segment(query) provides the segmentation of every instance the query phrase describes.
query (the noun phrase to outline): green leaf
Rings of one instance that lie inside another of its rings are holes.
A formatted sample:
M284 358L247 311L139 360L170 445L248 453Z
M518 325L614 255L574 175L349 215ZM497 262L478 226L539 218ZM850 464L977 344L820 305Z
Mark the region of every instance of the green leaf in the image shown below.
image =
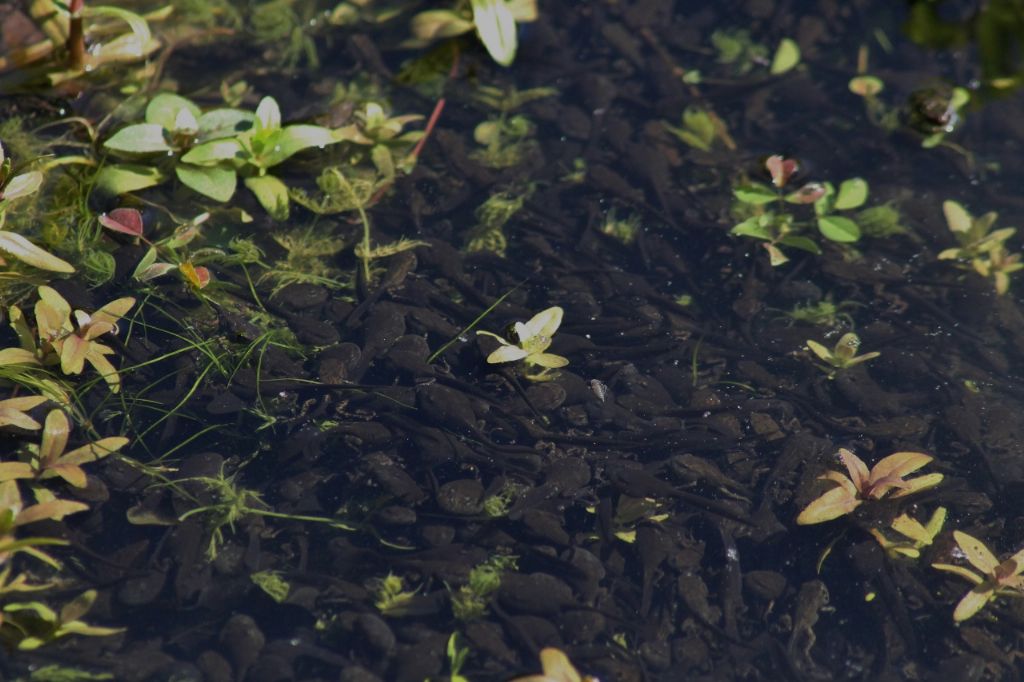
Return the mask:
M752 217L734 226L730 231L731 234L739 236L745 236L768 241L772 240L773 236L766 226L762 225L759 217Z
M774 75L782 74L792 69L799 63L801 54L799 47L796 42L789 38L784 38L780 43L774 55L770 68L770 73Z
M103 167L96 175L96 189L102 193L113 195L119 195L154 186L163 181L163 176L157 168L135 164L117 164Z
M237 174L235 169L224 165L210 166L198 166L185 163L176 165L175 171L178 178L183 184L197 192L220 202L226 202L231 199L235 191L237 182Z
M246 178L244 182L245 186L250 189L267 212L276 220L286 220L289 213L289 200L287 187L279 178L269 175Z
M224 161L237 159L243 157L243 151L239 142L233 139L218 139L196 146L181 158L182 162L200 165L213 165Z
M281 112L278 104L273 97L265 96L260 102L257 108L255 116L255 132L258 134L264 132L270 132L280 129L281 125Z
M10 200L29 195L37 191L43 182L43 173L39 171L31 171L14 176L9 180L0 193L0 200Z
M312 147L322 147L340 141L329 128L312 125L290 125L280 131L271 150L260 156L258 165L266 169L281 163L296 153Z
M751 184L735 188L733 192L737 199L745 203L759 205L769 203L778 200L778 195L766 186L758 184Z
M818 218L818 228L822 235L828 239L835 242L846 243L856 242L860 237L860 230L856 223L849 219L841 216L827 215Z
M415 39L408 41L409 45L424 46L435 40L453 37L469 32L473 29L473 23L464 19L451 10L426 10L415 15L411 20L410 29Z
M950 230L955 233L966 233L970 231L974 222L973 218L970 214L962 205L955 201L951 200L947 200L943 202L943 212Z
M833 206L835 210L847 210L856 208L860 206L866 201L868 194L868 186L867 182L860 178L852 178L842 182L839 188L838 193Z
M172 150L165 137L165 131L163 126L153 123L131 125L121 129L110 138L103 143L105 147L118 151L139 154L165 152Z
M39 269L63 273L74 273L74 267L65 261L36 246L23 236L13 232L5 231L0 231L0 251L7 255Z
M515 19L505 0L471 0L474 22L478 36L495 62L503 66L509 66L514 60L517 48L517 39Z
M770 265L773 267L781 266L789 261L788 257L777 247L774 244L768 243L761 245L765 248L769 255Z
M825 191L823 195L813 203L816 216L821 216L826 215L832 212L836 193L834 185L830 182L826 181L822 185Z
M969 102L971 97L969 91L962 87L954 87L950 102L950 103L953 108L958 111L962 108Z
M205 113L198 118L199 130L198 138L201 143L220 138L231 137L250 129L253 125L255 117L251 112L238 109L222 108Z
M795 235L788 235L777 240L783 245L798 249L818 255L822 253L821 249L816 242L807 237Z
M173 131L177 129L177 124L180 111L187 110L194 120L201 116L200 108L187 99L176 94L170 93L162 93L155 96L146 107L145 119L147 124L156 124L167 130Z

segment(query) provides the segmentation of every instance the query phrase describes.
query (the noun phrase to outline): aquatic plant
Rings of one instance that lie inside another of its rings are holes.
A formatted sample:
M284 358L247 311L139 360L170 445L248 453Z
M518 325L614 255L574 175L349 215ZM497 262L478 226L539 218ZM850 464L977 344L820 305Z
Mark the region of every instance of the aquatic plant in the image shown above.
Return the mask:
M522 191L511 190L493 193L473 212L477 222L465 235L465 248L467 252L487 251L504 256L508 243L503 228L521 208L533 193L533 185Z
M237 481L238 471L228 475L223 469L214 476L201 476L179 479L167 484L176 487L181 484L195 483L201 486L212 499L209 504L197 506L185 512L178 517L179 522L197 515L204 515L210 538L207 547L207 556L212 560L217 556L220 548L224 542L224 528L233 531L236 524L249 515L295 521L304 521L322 523L341 530L353 530L353 527L339 520L324 517L276 512L267 505L258 491L241 487Z
M35 305L36 335L32 333L21 310L13 305L9 312L11 324L18 336L21 348L0 351L7 362L28 365L59 365L64 374L81 374L87 361L104 378L113 393L120 389L120 378L116 369L106 357L115 353L113 349L97 340L101 336L118 331L117 322L134 306L135 298L127 297L112 301L91 314L75 309L73 323L71 306L57 291L47 286L38 288L39 299Z
M859 337L854 332L848 332L839 338L832 350L818 342L810 339L806 340L808 348L826 364L823 366L817 365L820 369L828 374L830 378L834 376L836 371L843 370L863 363L880 356L880 352L874 351L857 355L861 342Z
M254 113L227 108L201 113L197 106L184 98L164 92L151 100L146 110L146 122L124 127L103 143L114 152L137 157L153 156L159 161L171 157L177 177L186 186L216 201L227 202L234 196L239 177L271 216L280 220L287 217L289 208L288 185L268 171L303 150L324 147L341 141L355 132L355 126L336 130L309 124L282 125L280 108L273 97L263 97ZM165 176L158 166L136 164L113 164L100 170L96 185L102 190L115 194L138 190L161 183Z
M847 470L848 476L832 470L818 478L836 483L836 487L832 488L810 503L798 516L796 520L799 525L817 524L834 519L852 512L866 501L900 498L938 485L944 479L942 474L934 473L907 480L906 476L916 471L933 460L931 456L916 452L897 452L882 459L869 471L865 463L851 451L840 447L838 455Z
M822 251L816 242L803 234L813 224L824 239L839 243L853 243L860 239L861 229L855 221L836 212L853 210L863 205L868 195L868 185L862 178L853 178L843 181L837 190L830 182L809 182L793 192L783 192L790 178L799 169L796 161L775 154L764 161L771 178L772 186L754 182L742 184L734 189L734 196L740 203L740 211L748 216L732 228L730 234L763 240L773 266L783 265L788 259L780 247L791 247L819 255ZM789 211L766 209L771 203L778 206L814 204L814 221L799 220Z
M978 572L956 564L932 563L933 568L958 575L975 585L958 603L953 614L954 621L961 622L970 618L976 614L989 603L1000 596L1024 597L1024 548L1000 563L993 552L980 540L964 532L958 530L953 532L956 543L965 558Z
M523 676L515 678L509 682L599 682L598 678L588 675L581 675L564 652L556 648L546 647L540 651L539 655L542 669L542 673Z
M453 616L460 620L469 620L481 617L487 613L487 604L500 587L502 575L505 571L515 570L517 557L504 555L495 555L471 569L466 584L453 591L449 588Z
M390 573L385 577L377 581L374 587L374 604L383 615L392 616L402 616L413 597L418 593L419 589L413 590L406 590L401 576Z
M947 511L945 507L938 507L925 525L905 513L901 514L892 521L889 528L900 535L903 539L891 540L878 529L873 528L868 530L890 557L895 558L901 556L915 559L920 557L921 550L931 545L943 528L947 517Z
M70 79L98 73L106 66L141 61L160 48L161 43L152 36L148 22L165 19L174 8L167 6L144 16L120 7L105 5L88 5L82 0L71 0L67 3L56 0L34 0L31 13L44 37L42 41L12 51L7 56L0 56L0 72L12 69L25 69L40 62L44 63L43 72L50 85L57 85Z
M614 208L607 213L598 229L604 234L614 238L627 245L632 244L636 237L637 230L641 228L641 216L636 213L631 213L624 217L619 217Z
M267 570L251 573L249 577L252 582L277 603L283 603L287 598L291 590L291 585L282 576L281 571Z
M683 112L680 126L673 126L667 123L663 123L665 129L687 145L704 152L709 152L717 140L727 147L733 148L735 144L731 139L723 121L711 109L700 106L689 106Z
M135 208L118 208L98 217L99 225L108 230L133 237L149 246L148 250L138 262L132 276L140 282L147 282L172 272L177 272L188 285L196 290L205 288L212 279L208 267L197 264L205 259L220 257L225 254L218 249L206 248L194 254L180 251L200 235L200 226L208 220L210 213L202 213L186 223L177 226L169 237L153 242L146 238L142 214Z
M670 514L666 510L666 505L652 497L635 497L623 494L619 496L611 519L610 530L613 536L619 540L628 544L632 544L636 542L638 526L645 523L651 524L662 523L670 518ZM592 514L597 514L597 506L587 506L586 511ZM600 535L594 534L593 539L600 539Z
M36 499L36 504L26 505L22 498L22 492L14 479L0 480L0 565L7 563L14 554L24 553L55 568L60 569L60 563L40 548L50 546L66 546L69 542L55 538L33 537L15 537L15 531L21 526L45 520L59 521L64 517L87 510L89 506L84 503L71 500L60 500L44 487L36 487L33 492ZM0 594L16 589L7 582L10 567L8 563L0 574ZM25 583L27 579L14 578L13 584ZM28 589L18 589L20 593Z
M817 303L797 304L789 311L782 311L783 318L793 322L799 322L829 328L835 327L841 323L849 327L854 327L854 322L850 314L844 311L862 305L852 301L841 301L837 303L833 301L830 294Z
M470 682L468 678L461 674L463 668L470 653L469 648L462 644L461 638L458 632L453 632L448 640L446 648L446 654L448 661L448 682Z
M119 436L102 438L65 453L71 426L63 410L54 409L47 414L41 440L38 446L31 447L22 461L0 462L0 481L19 479L43 480L58 476L74 487L85 488L87 480L81 465L107 457L127 445L130 439Z
M71 634L87 636L108 636L123 632L124 628L103 627L90 625L80 620L91 608L96 600L98 593L94 590L88 590L62 606L59 612L40 601L5 603L0 611L0 640L10 647L20 650L32 650Z
M503 66L509 66L514 60L518 44L516 24L535 21L537 17L537 0L470 0L471 15L461 11L437 9L423 11L412 17L410 28L414 37L404 42L403 47L423 47L437 40L459 36L474 30L493 60Z
M973 270L984 277L992 279L997 294L1006 294L1010 285L1010 275L1024 268L1020 253L1009 253L1004 243L1017 232L1015 227L992 229L998 217L997 213L991 211L979 217L972 216L961 204L951 200L943 202L943 212L949 229L959 242L959 246L943 250L938 255L939 260L954 260L961 269Z
M14 554L24 553L55 568L60 568L59 562L40 548L46 546L61 546L69 544L62 539L43 537L16 537L16 531L19 527L43 520L60 520L69 515L87 510L89 506L81 502L59 499L43 487L35 490L36 504L25 505L16 480L9 480L0 481L0 565L6 563Z
M46 402L47 398L43 396L24 396L0 400L0 427L12 426L28 430L33 430L41 428L41 424L30 416L26 412Z
M534 315L527 323L517 322L513 325L514 341L509 341L496 334L485 331L477 331L477 335L485 335L496 339L503 345L488 355L486 361L490 364L498 364L522 360L528 368L541 367L540 373L530 373L529 368L525 376L528 380L541 381L550 379L549 370L566 366L570 362L565 357L545 352L552 342L552 338L561 323L564 310L560 307L554 306Z
M37 246L23 236L15 232L0 229L0 266L7 265L1 255L5 254L26 264L39 269L62 273L71 273L75 271L72 265ZM37 192L43 181L43 173L37 170L15 173L11 158L6 154L2 143L0 143L0 228L4 227L11 203Z

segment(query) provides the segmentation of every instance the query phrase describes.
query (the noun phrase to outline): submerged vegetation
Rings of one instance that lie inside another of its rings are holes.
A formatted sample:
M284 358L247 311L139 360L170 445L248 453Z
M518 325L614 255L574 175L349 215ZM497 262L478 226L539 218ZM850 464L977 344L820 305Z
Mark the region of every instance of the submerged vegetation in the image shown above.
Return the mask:
M954 626L988 610L972 631L942 630L926 648L946 661L1019 647L1003 597L1024 597L1024 551L998 558L1021 541L1017 366L1024 332L1012 277L1023 268L1015 227L996 227L996 209L1013 217L1016 165L978 136L988 106L1020 107L994 98L1020 80L1004 73L968 87L923 78L885 31L758 15L742 28L722 27L721 7L683 18L670 4L633 1L559 7L530 0L455 0L441 4L295 0L98 4L41 0L0 10L0 138L0 638L4 679L166 679L337 679L574 681L698 676L822 679L857 668L881 677L935 675L913 628L942 616L957 597L929 566L971 583L951 613ZM914 40L969 39L918 6ZM869 623L859 592L887 591L870 620L886 648L841 623ZM849 561L807 562L806 544L835 531L827 547ZM956 77L972 83L970 56L956 55ZM1019 651L988 663L1010 670ZM837 451L844 473L819 459Z

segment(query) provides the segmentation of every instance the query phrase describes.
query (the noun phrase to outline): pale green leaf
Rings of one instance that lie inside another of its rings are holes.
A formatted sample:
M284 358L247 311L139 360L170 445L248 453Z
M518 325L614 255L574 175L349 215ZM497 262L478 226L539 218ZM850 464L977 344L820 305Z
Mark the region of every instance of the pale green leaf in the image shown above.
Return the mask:
M280 129L281 125L281 112L278 104L273 97L267 96L260 101L256 111L255 118L256 132L268 132Z
M797 235L788 235L779 239L778 242L783 245L798 249L818 255L822 253L820 248L816 242L809 238Z
M5 200L10 200L29 195L37 191L41 185L43 180L43 174L39 171L32 171L17 175L10 179L0 194L0 199Z
M176 165L175 172L179 180L185 185L197 192L220 202L226 202L231 199L235 191L237 182L237 173L233 168L222 165L212 166L200 166L184 163Z
M105 166L96 174L96 189L102 193L114 195L124 194L157 185L163 180L163 176L157 168L135 164L119 164Z
M286 220L289 213L289 199L287 187L279 178L269 175L246 178L243 183L253 192L259 202L270 215L276 220Z
M735 188L733 192L737 199L745 203L758 205L770 203L778 199L778 195L766 186L758 184L750 184Z
M730 234L741 236L746 236L767 241L771 241L773 237L767 227L762 224L758 217L752 217L736 225L730 230Z
M852 178L842 182L839 188L838 192L834 205L834 209L839 210L847 210L856 208L860 206L866 201L868 194L868 186L867 182L860 178Z
M781 266L789 261L788 257L775 245L771 243L764 243L762 245L769 254L770 264L773 267Z
M971 230L973 222L972 216L962 205L955 201L951 200L947 200L943 202L943 212L947 222L948 228L955 233L965 233Z
M233 139L219 139L198 145L192 149L181 158L182 162L199 165L214 165L220 162L240 158L242 154L242 148L239 142Z
M198 139L201 143L220 138L231 137L250 129L256 117L250 112L238 109L226 108L220 108L203 114L198 118L199 132Z
M968 592L960 601L955 608L953 616L954 621L961 622L970 618L976 614L990 601L995 598L995 594L994 590L983 585L979 585Z
M774 55L770 68L770 73L774 75L782 74L792 69L799 63L801 54L799 47L795 41L789 38L784 38L781 41Z
M517 39L515 19L505 0L471 0L475 27L481 41L495 62L503 66L509 66L514 60L517 48Z
M179 114L183 110L188 111L195 120L201 116L200 108L187 99L176 94L170 93L161 93L154 97L147 106L145 116L146 123L159 125L164 129L172 131L176 130Z
M415 39L406 43L410 45L425 45L436 40L453 37L469 32L473 29L473 22L465 20L452 10L427 10L414 15L410 24L410 29Z
M136 154L155 153L172 151L165 137L165 131L163 126L153 123L142 123L128 126L120 130L104 142L104 146L112 150Z
M830 215L818 217L818 227L822 235L828 239L835 242L846 243L856 242L860 237L860 230L856 223L845 217Z
M301 125L291 125L281 130L275 141L273 148L260 156L260 165L266 169L281 163L295 154L303 150L314 147L321 148L340 141L330 129L321 126Z
M518 346L510 345L503 345L488 355L486 361L490 364L496 364L510 362L522 359L530 354L526 351Z
M74 273L74 267L65 261L36 246L23 236L9 231L0 231L0 251L33 267L54 272L67 273Z

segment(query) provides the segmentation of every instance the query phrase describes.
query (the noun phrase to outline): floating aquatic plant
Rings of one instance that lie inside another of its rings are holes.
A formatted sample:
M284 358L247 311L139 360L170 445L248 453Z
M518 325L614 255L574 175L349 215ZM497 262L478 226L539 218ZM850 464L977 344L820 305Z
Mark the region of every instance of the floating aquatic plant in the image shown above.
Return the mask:
M570 361L561 356L545 352L551 344L553 335L561 324L564 309L554 306L534 315L527 323L516 322L513 328L515 339L511 341L488 331L477 331L477 335L485 335L497 339L502 345L487 357L488 364L498 364L522 360L528 368L537 367L543 368L540 372L535 374L527 372L526 378L537 381L550 379L549 370L566 366Z
M763 241L773 267L789 261L780 247L790 247L820 255L821 250L816 242L804 234L811 225L811 221L798 219L793 213L782 209L786 204L795 205L814 204L814 224L823 238L836 243L853 243L861 238L861 229L855 221L839 212L856 209L863 205L868 195L868 184L861 178L848 178L837 188L829 182L809 182L791 193L783 191L792 175L799 169L795 160L773 155L764 162L771 178L772 186L751 182L737 186L733 193L747 217L731 229L730 233ZM771 203L779 207L774 211L767 208Z
M46 285L38 288L39 298L35 306L36 334L32 333L21 310L15 305L10 310L11 325L18 334L21 348L4 349L0 354L6 364L37 365L59 365L64 374L72 375L82 373L86 361L96 369L115 393L120 389L120 379L117 370L106 357L115 353L113 349L97 340L101 336L118 331L117 323L135 304L135 298L124 297L107 304L91 314L79 310L72 311L70 304L55 290Z
M962 531L954 531L953 535L958 547L968 561L979 573L960 565L941 563L932 564L933 568L958 575L973 583L974 587L958 602L953 615L955 621L960 622L968 619L976 614L990 602L1003 595L1018 597L1024 597L1024 548L1001 563L993 552L980 540Z
M850 513L866 501L874 501L886 498L895 499L933 487L942 481L943 474L934 473L907 480L906 476L916 471L933 460L932 456L916 452L897 452L882 459L869 471L865 463L851 451L841 448L837 454L847 469L848 476L836 471L830 471L819 478L834 482L837 486L829 490L809 504L797 517L797 524L804 525L822 523Z
M857 355L861 343L859 338L855 333L849 332L840 337L832 349L828 348L821 343L808 339L806 342L809 349L827 365L819 367L832 377L837 370L843 370L863 363L880 356L880 352L874 351Z
M82 465L104 458L116 452L128 444L129 439L121 436L105 437L65 453L71 428L69 420L62 410L54 409L47 414L40 444L32 447L23 461L0 462L0 481L19 479L43 480L58 476L74 487L85 488L87 481Z
M509 66L514 60L517 49L517 22L531 22L537 19L537 0L470 0L472 16L452 10L434 9L421 12L412 17L411 28L414 38L405 42L404 47L423 47L437 40L458 36L474 30L494 61L503 66Z
M944 526L947 516L947 511L945 507L938 507L925 525L905 513L898 516L891 523L889 528L899 534L903 538L895 540L891 540L879 530L874 528L869 531L876 540L891 557L901 556L915 559L920 557L921 550L931 545Z
M1004 244L1016 232L1016 228L1010 227L992 229L998 217L996 212L990 212L978 217L973 216L960 204L951 200L943 202L943 211L948 227L959 243L958 247L946 249L938 254L939 260L955 260L962 269L973 270L984 277L992 279L997 294L1006 294L1010 285L1010 275L1024 268L1020 253L1011 253Z

